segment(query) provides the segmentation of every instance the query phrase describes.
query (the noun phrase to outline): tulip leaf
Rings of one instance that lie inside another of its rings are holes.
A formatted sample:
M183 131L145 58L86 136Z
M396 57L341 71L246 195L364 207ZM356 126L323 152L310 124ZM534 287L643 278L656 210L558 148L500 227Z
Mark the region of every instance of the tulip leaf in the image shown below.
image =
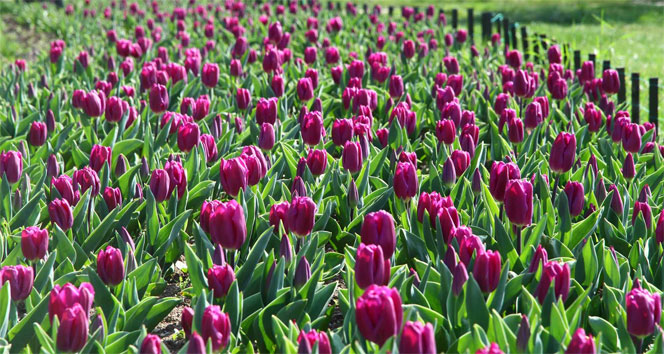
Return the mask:
M189 245L185 243L185 258L187 266L187 272L192 283L194 290L194 294L200 294L201 289L207 289L207 281L201 260L197 257Z
M472 323L478 324L483 328L488 328L490 316L484 297L476 280L471 275L466 283L466 314Z
M0 291L0 337L5 337L10 325L9 321L12 302L10 294L10 286L9 282L4 282Z
M618 340L618 334L616 328L603 318L595 316L588 316L588 322L592 329L594 333L601 333L601 337L603 349L605 349L610 352L615 352L620 348L620 344Z
M41 300L38 305L33 308L26 316L21 319L19 323L10 329L8 335L9 341L12 345L12 351L20 351L33 339L34 329L32 326L33 323L40 323L48 313L49 296L45 296Z
M273 229L269 228L263 232L254 244L247 258L236 274L236 278L240 289L242 292L247 286L251 276L254 270L254 268L264 251L272 234L272 230Z
M162 258L166 253L166 252L173 242L180 234L188 220L189 216L192 214L192 210L188 210L183 213L179 215L160 230L157 239L157 244L160 245L154 253L154 257L158 258Z
M52 353L55 352L53 340L51 338L41 327L39 323L33 323L34 332L39 342L42 346L42 349Z
M104 237L108 235L113 228L112 225L114 225L116 216L120 210L120 208L116 208L107 215L104 219L89 235L85 240L82 245L83 250L86 252L91 252L95 250L99 244L104 241Z
M44 195L44 191L39 191L15 214L9 222L10 228L15 229L23 226L36 224L37 219L39 216L39 210L38 205Z

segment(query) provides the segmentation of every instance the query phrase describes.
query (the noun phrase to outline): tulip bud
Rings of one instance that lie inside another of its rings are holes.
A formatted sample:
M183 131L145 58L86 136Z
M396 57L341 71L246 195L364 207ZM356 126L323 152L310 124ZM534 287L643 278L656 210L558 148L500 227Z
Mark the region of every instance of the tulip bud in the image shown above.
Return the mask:
M157 169L152 172L150 180L150 188L157 202L162 202L170 198L170 178L165 170L161 169Z
M656 238L657 243L661 243L664 242L664 210L662 210L658 219L655 232Z
M567 347L566 354L581 353L586 353L595 354L596 352L595 344L592 335L586 335L584 328L578 328L572 337L572 338Z
M115 169L115 176L118 177L122 176L127 170L127 161L124 155L122 154L121 153L118 157Z
M10 184L16 183L20 178L22 173L23 167L23 163L22 156L21 152L15 151L8 151L6 152L0 153L0 178L6 178Z
M149 102L150 108L154 113L158 114L163 112L168 109L169 102L169 98L168 93L166 87L160 84L156 84L150 89L149 96Z
M183 309L180 323L185 333L186 338L190 338L192 331L194 315L194 311L190 306L189 308L188 306Z
M650 229L652 224L652 216L651 209L647 202L646 203L640 202L637 201L635 204L633 209L632 222L634 224L639 213L641 213L644 219L647 228Z
M48 109L46 115L46 121L47 131L49 132L53 132L55 129L55 125L56 123L54 114L52 110L50 109Z
M402 302L397 290L386 286L371 285L366 290L357 300L355 314L358 329L364 338L381 346L391 337L397 335L402 323L403 315Z
M633 337L642 338L648 336L654 333L660 321L662 311L661 304L660 294L652 294L646 290L641 288L637 278L633 289L625 296L625 307L627 315L627 330Z
M517 144L523 141L524 137L524 129L522 120L518 118L515 118L508 121L508 137L510 142Z
M318 145L325 133L325 130L321 113L316 111L312 111L304 115L304 116L301 122L301 135L303 140L305 144L313 146Z
M90 157L89 165L95 172L99 173L105 162L110 167L112 156L111 148L99 145L94 145L91 150Z
M404 86L402 77L398 75L392 75L390 79L389 86L389 93L392 98L397 99L403 95L404 91Z
M318 352L321 354L328 354L332 353L330 344L329 339L327 335L324 331L317 332L316 330L312 330L308 332L301 330L298 336L298 353L311 353L314 346L318 343Z
M505 190L508 182L513 179L521 179L520 171L517 165L513 163L494 162L492 166L490 178L489 189L494 199L500 202L504 200L505 196Z
M574 163L576 154L576 138L572 133L561 132L556 138L552 146L549 161L550 167L554 172L561 173L569 171Z
M380 211L369 213L365 216L361 231L361 239L362 243L380 245L382 249L384 257L388 259L394 254L396 243L396 233L393 219L391 214L383 210Z
M449 157L445 162L443 166L442 175L441 177L444 184L448 186L449 186L453 185L456 180L456 173L453 162Z
M524 226L530 225L532 221L533 211L533 188L531 183L525 180L512 180L507 183L505 191L505 211L510 221L515 225Z
M80 304L75 304L63 311L63 313L58 330L56 345L58 351L67 352L79 352L85 345L88 338L88 315Z
M161 354L161 340L158 335L148 334L144 339L141 345L140 349L140 353L153 354Z
M214 297L221 298L226 296L231 285L235 279L235 274L232 268L228 263L223 265L215 265L207 271L207 276L208 284L210 288L214 293Z
M215 305L210 305L204 311L202 319L201 332L204 343L211 341L214 352L219 351L227 346L230 339L231 325L229 316L225 313L222 313L220 307ZM194 332L192 339L192 343L197 336ZM191 351L191 343L189 348ZM204 349L202 353L206 352Z
M177 143L180 150L184 152L188 152L192 150L194 146L196 146L200 140L200 130L198 124L191 122L193 123L185 123L181 125L178 129L178 134Z
M202 69L201 80L204 85L209 88L213 88L217 85L219 78L219 68L217 64L213 63L205 63Z
M240 189L245 190L248 184L248 169L244 159L241 156L227 160L221 159L220 169L221 183L225 192L234 197L238 195Z
M220 203L212 212L209 218L209 224L211 239L214 243L221 245L225 249L236 250L241 248L245 241L247 233L244 212L243 208L234 200L230 200L232 201Z
M620 193L615 184L613 184L609 187L609 191L613 191L613 195L611 203L611 207L616 214L621 215L622 215L624 207L623 206L622 197L621 199Z
M103 282L108 285L119 285L124 279L124 267L122 254L119 249L114 248L108 245L105 250L100 251L97 258L97 273Z
M468 279L468 275L467 272L466 267L463 262L459 262L453 269L453 278L452 289L455 296L459 296L462 290L464 285Z
M63 231L69 230L73 225L73 217L72 210L67 200L63 199L55 199L49 204L48 209L51 222L58 225Z
M625 179L630 180L635 177L636 171L633 156L631 152L627 153L627 154L623 164L622 173Z
M26 299L31 293L33 286L34 273L32 268L20 265L15 266L5 266L0 269L0 287L6 282L10 282L10 287L11 297L13 301L20 301Z
M192 335L187 348L187 354L197 354L206 353L206 346L205 342L202 337L195 332L194 331Z
M573 217L580 215L583 209L585 203L584 194L584 188L582 183L569 181L566 185L564 190L567 196L568 203L570 215Z
M301 257L296 267L295 274L293 280L293 286L299 289L311 278L311 271L309 263L306 257Z
M548 263L548 255L546 249L545 249L540 245L538 245L532 260L528 269L528 272L532 273L537 271L538 268L540 264L540 262L544 265Z
M286 214L286 221L289 230L293 232L297 236L304 237L310 234L313 229L316 209L316 205L311 198L304 196L299 196L293 198Z
M500 253L489 250L476 256L473 271L473 275L483 293L490 293L497 288L500 278L502 263Z
M407 201L418 193L418 179L416 170L412 163L406 162L401 162L397 164L393 183L395 195L399 198Z
M481 190L482 184L482 176L480 171L479 168L476 168L473 174L473 180L472 178L471 188L474 193L474 194L478 194Z
M390 260L385 258L384 258L381 246L373 244L367 245L361 243L357 250L355 265L355 276L357 284L360 288L365 289L371 284L382 285L387 285L390 277Z
M360 199L359 197L359 193L356 185L353 179L351 179L351 182L349 187L348 190L347 196L348 204L351 208L355 208L358 204Z
M304 182L300 176L296 176L293 181L291 188L291 194L294 198L295 197L299 196L304 197L307 195L306 188Z
M47 127L45 123L39 122L33 122L30 128L28 135L28 142L33 146L40 146L44 144L47 138Z
M543 265L542 276L537 287L535 293L540 303L543 303L550 288L552 281L554 284L554 291L556 299L562 297L563 302L566 300L569 292L570 282L570 271L568 263L561 263L554 261L550 261Z
M338 146L344 146L346 142L351 141L353 137L354 133L353 128L353 121L350 119L337 119L333 122L332 133L332 139L334 144Z
M301 101L305 102L311 100L314 95L314 88L313 83L311 79L306 77L299 80L297 84L297 91L298 97Z
M433 327L430 323L423 324L420 322L412 322L409 321L405 322L401 336L401 340L399 344L399 353L411 353L432 354L437 353L435 339L435 335Z

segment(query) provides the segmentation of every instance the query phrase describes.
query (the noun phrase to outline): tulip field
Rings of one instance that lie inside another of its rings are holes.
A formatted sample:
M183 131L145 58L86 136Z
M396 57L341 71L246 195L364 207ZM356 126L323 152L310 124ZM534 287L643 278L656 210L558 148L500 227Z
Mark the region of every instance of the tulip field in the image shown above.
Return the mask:
M0 70L0 350L4 353L80 352L85 353L540 353L664 353L661 295L664 285L664 148L658 135L657 117L646 122L630 116L631 104L617 98L625 84L617 71L585 61L576 70L564 45L550 42L538 51L518 49L497 32L484 36L448 23L449 13L433 6L386 8L351 3L303 2L65 0L61 7L44 1L43 14L57 19L58 27L33 58L19 59Z

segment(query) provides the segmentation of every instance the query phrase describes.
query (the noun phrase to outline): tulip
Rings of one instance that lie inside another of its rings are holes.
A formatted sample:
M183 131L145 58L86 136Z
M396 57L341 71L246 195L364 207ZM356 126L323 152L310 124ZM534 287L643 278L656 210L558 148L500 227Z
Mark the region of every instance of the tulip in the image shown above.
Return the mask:
M199 354L206 353L206 346L205 342L202 337L195 332L193 332L188 344L186 353L189 354Z
M48 249L49 237L48 230L44 229L43 230L36 226L31 226L24 229L21 234L21 247L24 257L29 260L34 260L43 259Z
M30 128L27 139L31 146L40 146L44 144L47 138L47 133L48 133L46 124L39 122L33 122Z
M238 77L242 76L243 72L242 65L241 61L237 59L232 59L230 63L230 68L229 72L231 76ZM216 86L216 81L215 84Z
M413 57L415 54L415 43L411 40L405 40L402 47L402 52L405 58L409 59Z
M297 197L294 197L289 206L286 216L286 221L288 225L287 229L293 232L296 236L303 237L309 235L313 229L316 209L316 205L311 198L304 196Z
M79 304L74 304L73 306L64 310L61 318L56 341L57 350L63 352L77 352L83 349L88 339L88 315L84 308Z
M456 138L456 132L455 125L453 121L448 119L439 120L436 125L436 135L439 142L448 145L452 144Z
M235 279L235 274L232 267L228 264L222 265L215 265L207 271L207 275L208 285L213 292L215 298L221 298L226 296L232 284Z
M47 177L50 177L53 182L54 176L55 176L59 174L60 167L59 166L56 155L52 154L48 157L46 169L47 175ZM68 177L70 176L66 176L69 180L69 184L72 185L72 183L71 178Z
M94 171L98 173L102 168L105 162L110 167L112 155L111 148L99 145L94 145L91 150L90 157L89 165Z
M519 97L527 97L528 93L531 83L530 82L531 79L527 72L523 70L517 70L513 83L514 90L514 94Z
M586 61L582 64L581 71L579 77L579 81L582 83L593 80L595 77L594 63L591 61Z
M365 339L382 346L388 338L397 335L402 323L403 313L401 299L397 290L383 286L371 285L366 290L363 295L357 299L356 310L355 314L358 328Z
M116 207L122 204L122 196L121 192L119 188L106 187L103 194L103 198L106 204L109 211L112 211Z
M342 154L342 162L343 168L347 170L352 173L357 173L362 169L363 159L361 152L361 148L360 143L356 142L349 141L345 143L344 148Z
M251 95L250 91L244 88L238 88L236 92L236 101L237 105L240 110L244 110L248 108L251 103Z
M450 186L453 185L456 180L457 177L456 172L454 165L454 163L451 158L448 158L445 162L442 169L441 178L443 182L446 186Z
M484 348L479 349L474 353L477 354L504 354L504 353L500 348L497 343L493 342L490 345Z
M72 210L67 200L63 199L55 199L49 204L48 209L51 222L58 225L63 231L69 230L73 225L73 217Z
M244 159L240 157L236 157L228 160L221 159L220 169L221 183L225 192L234 197L238 195L240 189L245 190L248 184L248 169Z
M508 217L513 224L520 226L526 226L531 224L533 213L533 188L531 183L525 180L512 180L507 183L505 190L505 210Z
M491 251L489 250L476 256L473 271L473 275L483 293L490 293L497 288L500 279L502 263L500 253L496 251Z
M169 102L169 98L168 93L166 87L160 84L156 84L150 88L149 97L149 105L151 110L156 114L162 113L168 109Z
M311 277L311 271L309 263L306 257L301 257L295 269L295 274L293 280L293 285L298 289L307 283Z
M592 335L586 335L584 328L578 328L575 332L573 336L566 349L565 354L588 353L593 354L597 353L596 352L595 344Z
M212 135L208 134L202 134L200 138L201 145L205 154L206 162L209 163L216 161L218 156L218 152L216 143L215 139Z
M634 162L634 158L631 152L627 153L626 157L623 163L622 173L625 179L630 180L635 177L636 171Z
M361 230L361 239L362 243L380 245L382 249L385 258L389 259L394 253L396 245L396 234L394 220L391 214L381 209L380 211L369 213L364 217L364 221Z
M332 133L332 139L334 144L338 146L344 146L345 143L353 138L353 121L350 119L337 119L333 122Z
M437 353L434 330L431 323L426 323L406 321L403 328L399 345L399 352L404 354L411 353L432 354Z
M461 262L455 265L453 271L453 276L452 289L455 296L459 296L462 290L464 285L468 279L468 275L467 273L466 266ZM450 249L454 249L451 246Z
M91 91L82 97L81 107L88 116L93 117L99 117L104 113L106 100L104 93L97 91Z
M202 95L197 98L193 107L192 115L195 121L203 120L209 113L210 101L208 95Z
M613 194L611 203L611 207L614 212L619 215L622 215L624 207L623 206L622 197L621 199L620 193L615 184L611 184L609 188L609 192L613 191Z
M236 250L241 248L245 241L247 233L244 212L243 208L234 200L220 204L211 212L209 219L209 224L211 239L214 243L221 245L225 249Z
M505 199L505 190L508 182L513 179L521 179L520 171L517 165L513 163L494 162L492 166L489 184L489 189L494 199L501 202Z
M389 93L392 98L397 99L403 95L404 91L404 86L402 77L398 75L392 75L390 79L389 86Z
M194 311L190 306L189 308L188 306L183 309L180 323L185 333L186 338L190 338L192 331L194 315Z
M660 322L661 314L661 303L660 294L652 294L648 291L641 288L638 278L634 283L633 289L625 296L625 305L627 316L627 330L633 336L641 339L654 333Z
M114 172L115 176L118 177L122 176L127 170L127 161L123 154L119 154L117 158L116 166Z
M565 79L559 78L557 80L553 82L551 93L552 97L557 100L561 100L565 99L567 95L568 89L567 81Z
M469 266L474 253L477 256L485 251L485 247L480 238L472 234L469 236L461 239L457 239L459 243L459 257L461 262L468 266Z
M10 282L10 287L11 297L13 301L18 301L25 300L31 293L33 286L34 273L32 268L20 265L15 266L4 266L0 271L0 284L4 284L6 282Z
M619 76L617 71L610 69L608 69L603 72L602 85L602 90L608 94L617 94L620 89L621 82L620 84Z
M308 332L301 330L298 336L298 342L299 346L306 345L311 349L306 353L310 353L312 348L314 347L317 342L318 345L318 352L321 354L331 354L332 352L328 336L323 330L319 332L315 330L311 330ZM302 353L299 350L298 353Z
M70 205L76 205L80 198L80 193L78 188L74 189L74 184L72 178L66 175L62 175L56 178L52 177L51 181L51 185L57 190L59 195L64 199L68 201Z
M576 151L576 136L572 133L560 132L556 138L551 148L549 163L551 170L558 173L563 173L569 171L572 167L575 161Z
M229 316L225 313L222 313L220 307L216 305L210 305L205 310L202 318L201 335L204 342L211 341L213 350L215 351L219 351L227 346L230 339L231 325ZM195 333L192 340L196 337Z
M200 139L200 130L198 124L191 122L193 123L185 123L181 125L178 129L177 145L180 150L184 152L188 152L192 150L198 143Z
M151 334L148 334L142 342L140 349L140 353L151 354L161 354L161 340L159 336Z
M528 129L533 129L537 127L543 120L543 114L541 106L538 101L533 101L526 106L525 116L524 121L525 127Z
M314 95L314 86L312 81L310 77L306 77L299 80L297 84L297 91L298 97L301 101L305 102L311 100Z
M152 172L150 180L150 187L151 191L155 198L156 202L162 202L169 199L171 190L170 187L170 178L165 170L161 169L157 169Z
M584 194L584 188L582 183L569 181L566 185L564 190L567 196L569 211L572 217L575 217L581 214L585 203Z
M541 262L545 266L548 262L548 255L546 249L545 249L540 245L538 245L532 260L528 269L528 272L532 273L537 271L538 268Z
M178 199L182 199L183 195L187 188L187 179L186 172L180 162L174 160L166 162L164 169L168 174L169 178L169 188L168 195L170 196L177 186L177 195Z
M591 132L598 132L601 126L602 122L602 116L600 111L596 109L592 103L588 103L584 111L584 119L588 125L588 130Z
M259 135L258 140L258 145L263 151L268 151L272 149L275 143L275 134L273 125L269 123L262 123L260 127Z
M550 261L544 264L540 281L535 291L536 296L541 304L543 303L546 297L552 282L554 282L554 292L556 299L562 297L563 302L566 300L569 292L570 284L570 271L568 263L561 263L553 261Z
M219 78L219 68L217 64L213 63L205 63L202 69L201 80L204 85L209 88L213 88L217 85Z
M84 311L86 317L92 307L95 293L94 289L90 283L84 282L78 288L68 282L63 286L61 286L56 284L50 293L48 310L49 312L49 318L51 322L56 315L61 320L66 309L76 305L80 305Z
M652 224L652 216L651 209L647 202L640 202L636 201L633 209L632 222L634 224L637 218L639 213L642 214L647 228L650 229Z
M301 122L301 135L303 140L305 144L312 146L318 145L322 139L322 137L325 133L325 129L323 124L322 113L315 111L313 111L305 114Z
M625 151L632 153L638 153L641 148L642 140L642 134L639 125L634 123L628 123L622 127L622 144Z
M124 267L122 254L119 249L114 248L108 245L105 250L100 251L97 258L97 272L102 281L106 284L115 286L121 283L124 278Z
M314 176L322 175L325 171L327 164L327 152L324 150L315 150L313 149L309 151L306 162L309 169Z
M277 117L277 99L275 98L266 99L261 97L256 105L256 120L258 124L266 123L275 124Z
M7 181L11 184L16 183L20 178L22 173L23 167L23 163L22 156L21 152L17 151L9 151L0 153L0 178L4 174Z
M374 284L379 285L387 285L390 277L390 260L385 258L384 257L382 249L380 245L371 244L367 245L363 243L358 246L355 265L355 276L357 284L360 288L365 289L370 285Z
M555 63L559 64L562 63L562 54L559 46L557 45L553 45L548 48L547 53L547 57L550 63Z
M416 170L412 163L406 162L399 162L397 165L394 177L394 181L393 183L395 195L399 198L408 201L417 194L418 188L418 179Z
M519 69L521 67L522 63L522 57L521 53L517 50L511 50L506 53L506 63L511 67L515 69Z
M656 242L659 243L663 243L664 241L664 210L662 210L658 219L655 232L656 238Z

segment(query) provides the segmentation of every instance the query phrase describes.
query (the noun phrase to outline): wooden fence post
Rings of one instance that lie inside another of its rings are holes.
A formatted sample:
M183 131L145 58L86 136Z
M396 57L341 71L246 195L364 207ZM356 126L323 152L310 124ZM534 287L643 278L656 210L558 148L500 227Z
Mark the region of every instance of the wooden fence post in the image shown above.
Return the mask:
M482 15L482 36L483 40L487 40L490 39L491 35L491 13L487 12L483 12Z
M654 124L656 128L655 133L657 133L658 129L658 102L659 104L658 95L658 78L650 78L649 81L649 121Z
M539 57L540 49L539 35L538 33L534 33L532 37L533 45L533 52L534 56L533 60L535 60Z
M516 25L517 24L513 23L510 28L511 38L510 42L511 42L513 49L517 49L518 45L516 34Z
M467 13L468 19L467 17L468 27L468 34L471 41L471 44L474 40L474 10L473 8L469 8L467 9Z
M640 92L639 73L632 73L631 79L632 83L632 96L631 100L632 110L631 121L640 124L640 115L639 117L640 109Z
M602 72L611 68L610 64L610 60L605 60L603 61Z
M458 27L458 11L455 7L455 9L452 9L452 26L455 31Z
M625 73L625 69L622 67L618 68L617 67L617 71L619 76L620 86L618 94L618 104L623 104L626 100L626 88Z
M596 67L595 63L596 65L596 54L592 53L589 53L588 58L588 60L592 62L594 67L595 65Z
M574 69L575 71L581 68L581 53L579 50L575 50L573 56L574 54Z
M529 58L530 54L528 48L528 39L526 26L522 26L521 29L522 48L525 60L527 61Z
M511 44L510 41L509 22L510 22L509 19L505 18L503 18L503 30L505 42L505 46L509 49Z

